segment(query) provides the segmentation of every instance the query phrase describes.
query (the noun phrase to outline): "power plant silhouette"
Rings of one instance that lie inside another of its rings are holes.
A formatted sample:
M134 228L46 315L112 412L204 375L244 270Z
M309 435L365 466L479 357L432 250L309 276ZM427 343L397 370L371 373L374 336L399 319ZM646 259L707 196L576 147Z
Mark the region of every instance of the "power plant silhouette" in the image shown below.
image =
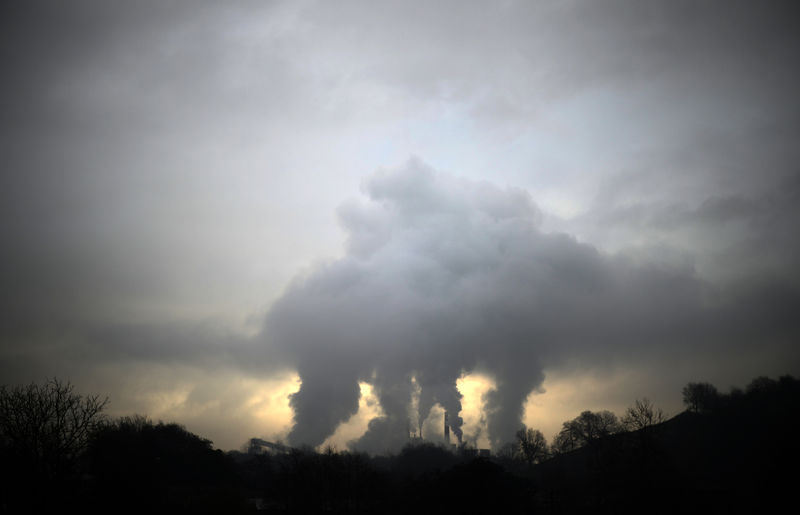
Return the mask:
M451 425L449 413L445 410L443 418L443 427L444 443L446 448L454 452L460 452L488 458L491 454L490 449L479 449L472 447L468 447L463 441L463 434L460 429ZM410 444L421 444L426 442L423 436L422 426L422 422L419 423L418 432L413 432L411 429L412 425L409 419L408 430L408 439ZM451 442L451 430L457 441L458 442Z
M445 448L454 452L462 452L479 456L486 457L490 456L490 449L478 449L466 446L462 440L462 431L458 428L451 426L449 414L445 410L443 420L443 431ZM279 442L272 442L257 438L251 438L248 442L246 452L248 454L287 454L294 450L294 448ZM421 421L418 427L418 433L411 430L411 422L409 419L408 428L408 438L409 444L416 445L428 442L423 438L422 425ZM451 442L451 429L456 438L457 442Z

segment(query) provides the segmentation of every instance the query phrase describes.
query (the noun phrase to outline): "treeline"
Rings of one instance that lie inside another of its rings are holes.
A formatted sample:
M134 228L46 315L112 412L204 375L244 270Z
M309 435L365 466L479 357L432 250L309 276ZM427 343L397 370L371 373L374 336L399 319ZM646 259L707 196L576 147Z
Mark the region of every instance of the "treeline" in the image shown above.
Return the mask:
M85 513L243 513L261 510L278 513L406 513L410 510L451 510L520 513L603 513L700 511L719 512L768 511L791 497L795 475L784 471L797 467L800 449L796 435L800 400L800 381L787 375L777 380L759 377L746 387L723 394L707 383L688 383L682 393L687 410L670 420L647 399L637 400L620 418L608 411L586 411L566 423L549 444L537 429L521 428L515 439L490 458L478 458L473 449L463 448L456 453L434 444L409 445L396 455L377 456L333 450L291 449L284 453L226 452L212 449L212 443L175 424L154 422L140 415L113 420L103 417L104 399L74 393L71 385L54 379L42 385L0 388L0 513L44 513L75 509Z
M225 452L212 449L211 442L189 432L177 424L154 423L142 416L125 417L112 421L102 414L107 401L96 396L83 396L74 392L71 384L54 379L45 383L19 387L0 386L0 513L51 513L75 510L84 513L233 513L249 511L237 464Z

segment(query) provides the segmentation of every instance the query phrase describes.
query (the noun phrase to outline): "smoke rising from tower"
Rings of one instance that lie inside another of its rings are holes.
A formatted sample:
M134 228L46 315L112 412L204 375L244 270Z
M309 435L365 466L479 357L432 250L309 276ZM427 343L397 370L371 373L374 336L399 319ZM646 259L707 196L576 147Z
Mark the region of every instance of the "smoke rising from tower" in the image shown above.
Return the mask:
M597 364L652 346L697 352L692 341L704 340L706 347L737 338L731 324L713 324L730 305L709 306L708 288L690 269L642 263L603 253L564 234L540 231L541 213L525 191L463 180L433 170L415 158L399 169L377 171L363 184L367 199L347 201L337 213L348 236L344 257L316 266L293 282L267 315L264 335L273 356L296 368L302 380L301 389L290 398L295 417L289 443L317 445L358 410L359 380L371 383L385 416L371 420L365 434L351 445L374 453L400 448L407 440L407 419L416 404L418 429L437 403L448 413L448 428L461 440L461 396L455 384L464 373L477 372L490 376L497 387L486 395L487 431L494 447L511 440L520 423L525 399L544 379L543 368L578 355ZM715 316L698 316L713 308Z
M444 425L443 430L445 443L448 444L450 443L450 428L448 418L448 413L446 410L444 413Z

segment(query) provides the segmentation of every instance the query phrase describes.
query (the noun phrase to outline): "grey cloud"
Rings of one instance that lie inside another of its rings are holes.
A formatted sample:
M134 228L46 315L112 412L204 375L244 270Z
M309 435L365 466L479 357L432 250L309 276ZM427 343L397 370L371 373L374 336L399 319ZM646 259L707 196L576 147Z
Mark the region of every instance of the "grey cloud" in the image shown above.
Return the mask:
M474 115L483 122L530 121L548 102L590 87L623 84L633 93L638 88L661 88L667 84L675 101L695 102L698 92L707 101L722 96L760 105L774 104L776 96L788 101L799 77L789 63L797 59L797 36L790 21L797 10L793 2L777 2L756 6L749 2L640 2L620 1L612 2L509 2L491 9L482 4L391 2L374 11L357 2L316 5L305 13L305 21L329 36L325 55L349 54L357 57L344 65L352 82L371 81L387 84L398 94L426 101L463 102L472 105Z
M38 379L51 375L67 375L77 377L92 377L94 368L155 365L167 367L185 367L201 370L232 371L254 377L266 377L286 369L275 354L266 355L262 346L232 330L223 322L209 320L199 321L142 322L138 323L55 319L47 321L37 318L33 329L28 321L18 321L17 325L4 324L2 336L6 342L17 341L17 345L0 347L0 370L7 381L15 377L24 382L29 374Z
M564 224L553 224L563 230L579 233L590 241L602 241L613 248L630 250L637 246L647 252L660 254L661 258L692 263L706 279L715 282L776 275L796 285L799 278L792 264L800 257L800 248L794 237L800 216L797 200L799 191L797 175L776 173L775 168L765 168L759 175L762 183L729 195L721 195L696 193L697 200L688 198L681 202L653 201L610 202L606 204L598 203L583 215Z
M69 3L35 2L4 2L0 33L0 59L8 77L0 85L0 150L3 172L0 178L0 240L3 246L0 301L19 332L25 324L34 332L39 325L68 325L130 322L159 323L188 315L202 318L228 311L231 318L249 313L230 314L230 300L251 287L239 271L254 269L253 260L266 264L288 251L277 245L265 256L263 240L293 230L263 223L271 191L289 182L274 178L277 172L265 171L259 157L241 152L245 138L268 139L278 129L253 126L253 119L289 118L297 105L298 80L288 59L266 51L254 55L233 29L246 13L210 3L110 2L79 2ZM272 263L275 278L265 280L281 284L297 264ZM263 310L270 298L259 291L259 304L249 303L252 311ZM274 13L271 6L261 6L257 13L269 21ZM258 68L257 76L244 72Z
M702 201L699 206L693 207L683 204L661 205L657 203L637 202L595 211L585 217L592 217L595 224L612 226L636 225L637 230L666 231L678 230L692 224L718 226L744 220L751 220L759 216L765 209L758 202L737 196L711 196Z
M96 359L125 362L136 361L147 361L165 364L202 364L206 366L221 366L229 359L246 354L245 342L243 338L219 325L207 322L179 323L173 322L168 324L127 324L107 325L89 331L87 335L87 349L93 349L97 354Z

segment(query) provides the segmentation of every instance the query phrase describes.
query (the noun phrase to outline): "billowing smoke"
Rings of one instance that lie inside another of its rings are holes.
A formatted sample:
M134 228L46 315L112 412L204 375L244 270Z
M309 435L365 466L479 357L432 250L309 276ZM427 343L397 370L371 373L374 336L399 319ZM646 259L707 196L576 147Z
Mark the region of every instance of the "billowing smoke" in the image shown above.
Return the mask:
M461 397L455 382L466 372L476 371L491 376L497 387L486 396L487 428L493 447L511 439L519 427L525 398L544 381L543 368L578 357L598 363L618 357L657 356L662 348L681 359L681 348L697 352L727 337L714 329L721 308L715 310L708 287L687 267L639 264L618 255L605 255L565 234L545 234L540 228L541 213L526 191L464 180L432 170L419 160L410 160L402 169L378 171L364 183L365 201L350 201L338 211L348 238L344 257L315 267L292 283L267 316L265 337L276 355L285 356L303 379L301 389L291 397L295 423L288 438L292 444L318 445L358 409L359 381L372 383L385 415L370 422L366 434L352 445L376 453L399 448L407 440L410 408L416 402L419 425L437 403L448 412L454 434L461 434Z

